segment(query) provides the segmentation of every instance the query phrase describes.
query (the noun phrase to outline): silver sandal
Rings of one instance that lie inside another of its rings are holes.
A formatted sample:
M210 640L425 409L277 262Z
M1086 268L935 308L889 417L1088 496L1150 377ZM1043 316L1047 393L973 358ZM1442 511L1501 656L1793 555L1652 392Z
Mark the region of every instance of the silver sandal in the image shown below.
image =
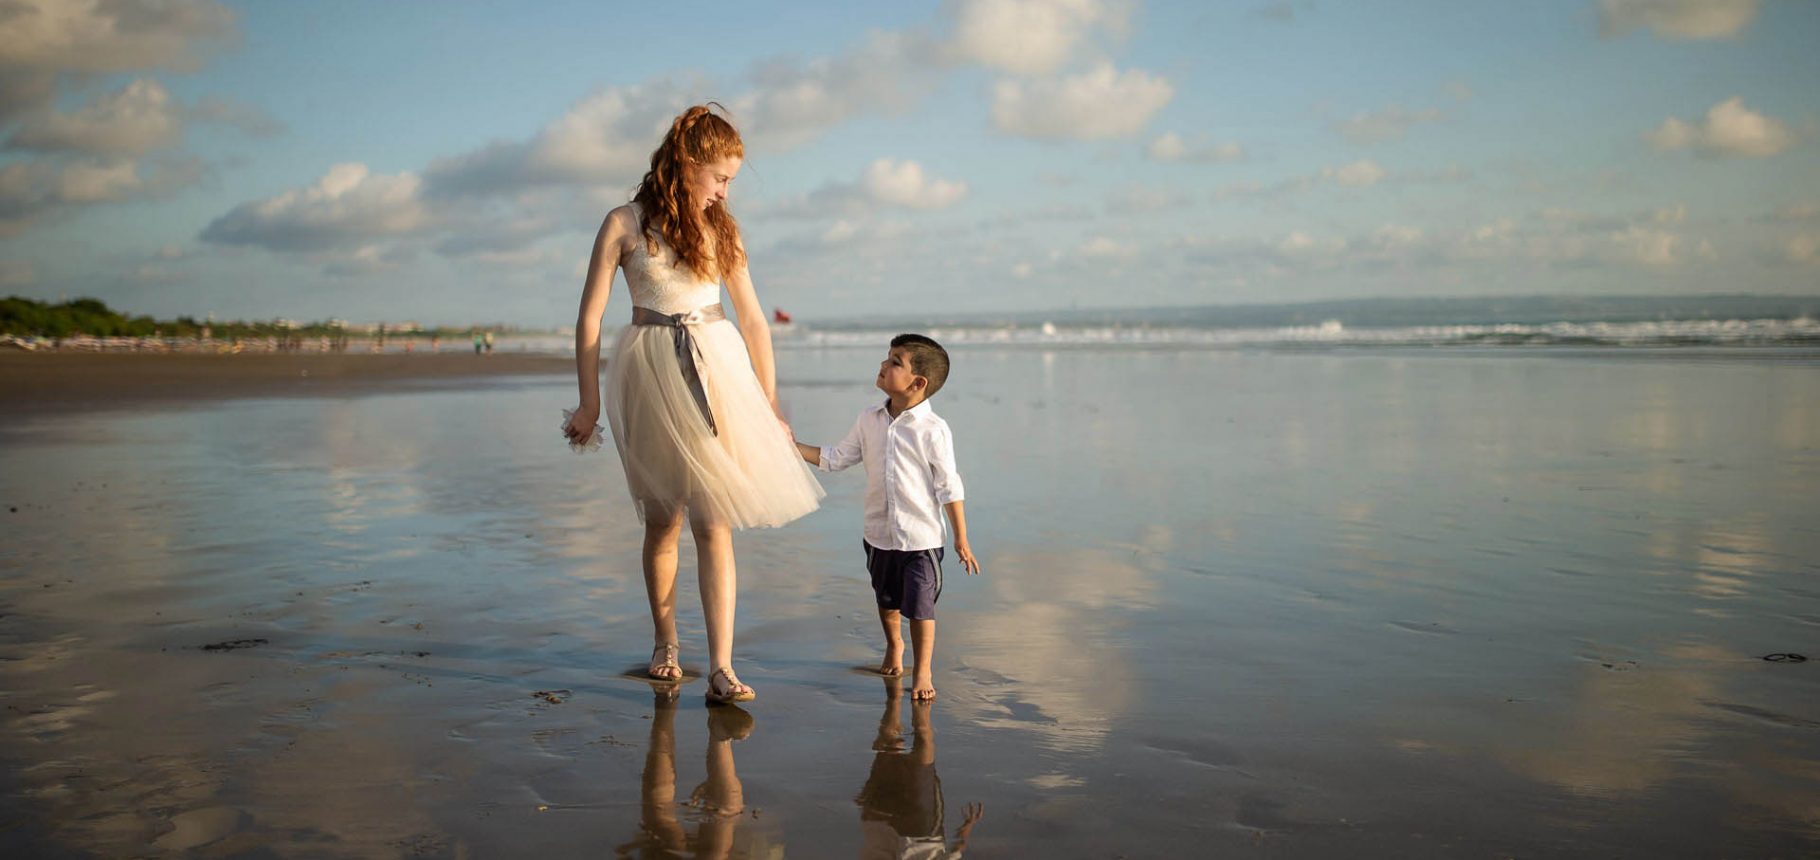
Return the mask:
M757 696L753 689L739 681L730 669L724 667L714 671L710 677L708 689L706 695L707 699L720 704L752 701ZM727 685L724 691L718 682L725 679Z
M683 675L678 659L680 652L679 645L671 643L655 645L647 674L654 680L670 682L681 682ZM659 672L667 669L673 671L673 675L660 675Z

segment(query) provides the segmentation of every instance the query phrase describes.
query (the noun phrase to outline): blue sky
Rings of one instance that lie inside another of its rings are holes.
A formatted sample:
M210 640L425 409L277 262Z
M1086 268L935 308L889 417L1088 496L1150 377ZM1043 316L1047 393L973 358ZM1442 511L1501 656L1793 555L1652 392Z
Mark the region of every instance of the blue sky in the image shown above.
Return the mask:
M91 295L136 313L557 326L572 322L593 230L636 181L669 118L695 100L721 100L748 138L748 162L733 190L761 299L807 318L1079 307L1281 302L1373 296L1742 292L1820 294L1820 4L1803 0L1551 0L1547 2L1137 2L1133 0L956 0L947 3L607 4L113 2L26 0L0 15L0 292L50 299Z

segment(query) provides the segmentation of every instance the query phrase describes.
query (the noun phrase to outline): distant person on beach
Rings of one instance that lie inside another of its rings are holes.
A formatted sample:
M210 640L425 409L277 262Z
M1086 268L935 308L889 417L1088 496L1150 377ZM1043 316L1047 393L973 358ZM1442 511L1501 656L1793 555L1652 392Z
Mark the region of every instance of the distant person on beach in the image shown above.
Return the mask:
M935 628L934 608L941 591L944 530L941 511L945 511L953 530L956 554L969 576L981 570L969 545L964 512L964 487L955 463L952 434L947 423L933 412L927 401L944 386L949 370L949 356L937 342L921 334L903 334L893 339L874 383L888 398L863 410L846 436L834 447L819 447L797 442L802 458L825 471L838 471L863 462L867 476L863 543L885 641L885 655L877 671L888 676L901 676L903 651L900 617L909 617L914 655L914 699L927 700L935 697L932 674Z
M734 126L707 106L693 106L672 121L630 203L609 211L596 237L575 330L580 403L562 429L572 444L585 444L594 436L603 401L599 379L600 328L616 269L624 269L633 307L607 366L603 400L636 511L645 525L642 564L655 635L648 675L665 682L682 680L675 614L676 547L686 518L695 540L709 654L708 698L717 702L750 701L756 692L740 681L731 664L737 581L731 530L783 525L817 508L824 493L812 473L797 458L778 402L770 330L750 277L738 226L726 207L729 187L741 167L744 146ZM727 320L720 298L723 283L738 316L738 326Z
M983 804L968 803L952 847L946 841L944 796L936 768L936 752L929 699L912 704L912 741L905 750L900 712L902 692L898 685L887 680L887 701L872 748L875 756L866 781L855 800L861 809L862 857L913 860L955 860L964 854L973 828L983 815Z
M483 342L485 354L489 355L493 352L494 348L495 337L493 332L489 331L484 334Z
M485 346L485 342L482 332L476 331L473 336L473 347L476 355L482 355Z

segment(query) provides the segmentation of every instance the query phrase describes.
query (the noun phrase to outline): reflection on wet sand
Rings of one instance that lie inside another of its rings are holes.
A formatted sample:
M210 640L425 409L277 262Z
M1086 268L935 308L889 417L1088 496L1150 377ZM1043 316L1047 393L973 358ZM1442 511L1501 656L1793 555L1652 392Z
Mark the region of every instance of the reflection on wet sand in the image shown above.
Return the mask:
M868 776L855 801L861 808L862 858L937 860L960 857L966 849L973 828L983 815L983 803L969 802L951 846L947 839L944 796L936 767L936 746L930 717L934 701L913 701L911 717L912 738L906 750L900 711L904 698L900 681L888 678L884 683L886 701L872 748L875 752Z
M1031 732L1047 747L1074 754L1100 748L1112 727L1138 695L1119 643L1123 634L1112 621L1155 600L1155 566L1170 544L1168 530L1152 529L1121 553L1093 548L1064 553L1037 551L995 553L990 559L995 570L1041 571L1040 577L1009 576L993 580L997 609L990 618L958 612L959 621L951 627L953 645L942 645L948 654L962 655L950 663L980 687L984 697L955 697L951 704L970 722L981 726Z
M654 710L641 782L639 833L632 841L617 847L618 856L721 858L731 857L740 836L739 826L747 810L742 785L735 766L732 744L751 736L755 721L750 713L733 704L707 707L708 744L706 752L707 778L692 790L686 802L695 831L691 834L677 815L675 740L678 687L654 684ZM756 856L749 844L742 846L741 856Z

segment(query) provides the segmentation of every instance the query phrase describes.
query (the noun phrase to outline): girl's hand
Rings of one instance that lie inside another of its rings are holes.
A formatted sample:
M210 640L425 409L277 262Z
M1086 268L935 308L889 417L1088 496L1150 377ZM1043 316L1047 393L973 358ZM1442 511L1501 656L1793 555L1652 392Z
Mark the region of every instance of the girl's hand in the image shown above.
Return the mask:
M599 407L590 408L584 405L576 408L570 416L563 428L564 437L571 444L581 444L587 441L594 432L598 422L599 414Z
M794 446L796 440L793 429L784 416L780 406L776 401L772 401L771 405L775 416L780 426Z

